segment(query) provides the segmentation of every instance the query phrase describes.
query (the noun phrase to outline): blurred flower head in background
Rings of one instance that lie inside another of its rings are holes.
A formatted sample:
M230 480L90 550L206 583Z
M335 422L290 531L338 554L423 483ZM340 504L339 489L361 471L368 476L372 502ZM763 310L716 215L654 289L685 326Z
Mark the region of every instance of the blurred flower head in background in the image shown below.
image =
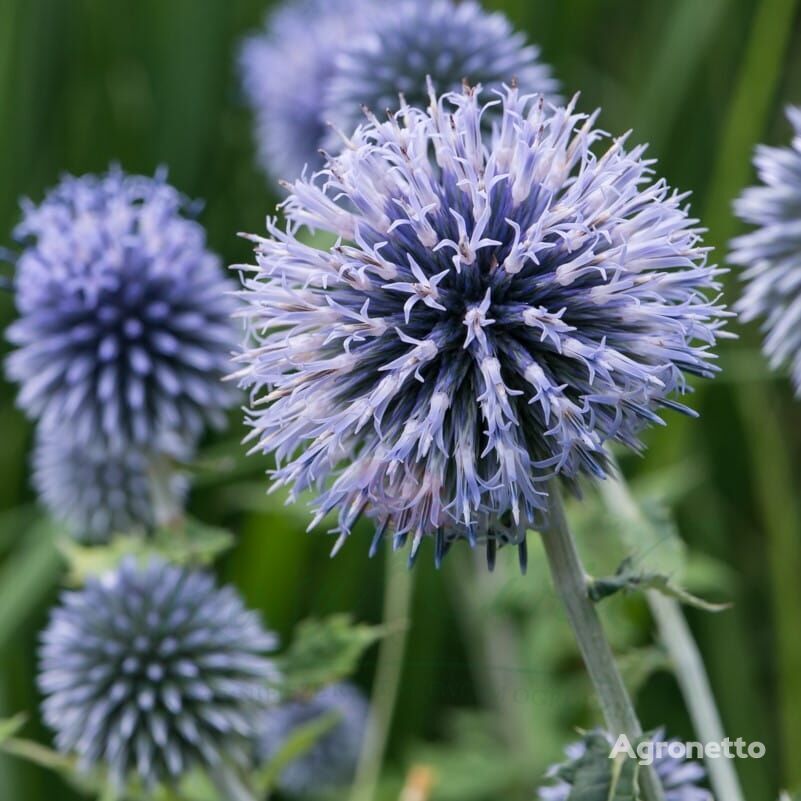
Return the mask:
M37 492L54 519L64 523L71 536L86 543L103 543L115 534L150 530L169 521L159 519L154 496L154 482L158 483L158 494L169 496L169 510L181 509L187 490L187 482L184 476L173 470L164 456L133 447L111 451L93 444L77 445L67 437L45 437L39 431L33 458L33 479Z
M268 710L264 715L256 742L257 762L268 762L276 756L293 736L298 734L303 727L332 716L331 727L303 754L289 763L282 771L278 781L279 789L286 794L298 797L313 796L348 784L353 778L367 723L369 706L362 693L352 684L338 683L325 688L309 698L290 701Z
M323 164L319 151L327 130L323 114L325 88L333 70L337 54L344 41L355 36L367 21L366 12L372 0L297 0L285 3L268 15L263 32L246 38L239 53L239 68L244 93L255 117L257 150L263 170L276 180L293 179L301 174L306 164L313 171Z
M302 0L286 3L267 17L264 31L245 40L240 53L239 64L243 89L255 116L257 145L262 168L275 179L295 179L307 164L311 172L323 166L320 147L336 152L342 145L341 135L329 127L329 123L348 135L364 120L363 106L378 114L399 109L401 92L410 105L427 105L426 78L430 75L438 91L456 90L464 79L492 91L514 80L526 91L553 94L559 89L549 67L539 62L539 50L515 32L504 14L487 12L474 0L401 0L395 4L375 0Z
M666 801L714 801L710 792L699 785L706 777L705 769L697 762L666 756L655 758L653 766L663 788ZM587 738L567 746L564 750L569 762L553 766L547 774L555 779L552 784L541 787L538 792L539 801L568 801L571 795L572 785L570 781L560 777L562 771L579 762L588 750ZM671 742L664 739L664 729L654 732L654 742ZM614 739L606 732L593 732L590 737L599 734L607 740L611 749Z
M38 205L26 200L23 218L15 233L25 246L16 264L15 299L20 318L7 329L7 338L17 347L6 362L9 376L21 384L17 404L49 434L119 450L131 445L178 452L202 433L205 423L222 424L235 395L220 379L230 368L230 354L238 335L229 317L235 305L216 256L206 249L204 228L186 216L187 201L161 177L128 176L116 167L102 176L65 177Z
M400 0L394 3L379 4L367 29L360 35L347 39L337 57L325 97L324 119L349 136L364 119L362 108L366 107L379 116L399 109L401 93L408 105L425 108L429 101L426 85L428 76L438 92L458 90L464 80L473 86L481 84L489 100L494 92L515 81L523 92L544 94L555 100L559 87L549 66L539 61L539 48L526 44L524 34L515 31L507 18L500 12L490 13L472 0L456 3L451 0ZM325 144L333 150L342 145L340 135L332 130Z
M276 638L264 630L256 614L245 609L237 593L229 586L218 590L209 576L154 560L142 567L129 557L114 572L90 581L82 591L65 593L42 637L39 683L44 696L44 720L55 730L58 749L77 755L83 768L104 764L119 785L133 772L147 784L176 778L195 765L213 766L223 758L250 765L249 745L263 711L274 695L269 683L276 678L275 668L264 655L276 647Z
M258 266L244 269L243 311L250 330L238 377L252 394L248 418L254 448L277 455L276 484L318 490L316 522L337 509L340 546L365 510L378 521L374 548L388 530L399 548L411 535L413 560L425 535L434 535L437 563L454 539L485 540L490 566L498 544L516 543L525 564L525 530L542 522L549 478L559 475L573 488L581 475L605 476L609 439L639 451L638 432L666 408L686 409L670 397L687 391L686 375L713 376L711 348L727 313L705 294L719 289L683 195L652 179L652 162L644 159L642 146L627 152L621 137L596 156L592 147L608 138L572 106L553 108L512 88L496 104L483 106L473 91L432 98L428 112L406 107L389 121L359 128L348 146L318 178L298 180L284 206L288 228L268 220L268 238L255 237ZM297 236L303 226L329 233L338 240L329 250L312 247ZM483 137L482 114L502 103L488 143Z
M730 261L745 268L742 276L746 286L737 307L743 321L760 320L765 333L764 350L773 368L789 365L796 391L801 394L801 108L790 108L786 112L795 133L790 147L758 146L754 161L762 185L746 189L734 204L735 212L742 220L758 227L751 232L735 238L731 244Z

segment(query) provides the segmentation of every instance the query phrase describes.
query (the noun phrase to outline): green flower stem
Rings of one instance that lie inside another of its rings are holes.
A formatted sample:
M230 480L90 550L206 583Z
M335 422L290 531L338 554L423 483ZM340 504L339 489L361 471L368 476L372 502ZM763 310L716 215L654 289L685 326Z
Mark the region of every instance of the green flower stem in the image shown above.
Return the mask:
M697 645L678 601L651 590L646 593L647 602L659 630L659 635L672 661L676 677L698 737L704 742L722 742L726 737L706 670ZM611 476L600 486L608 507L616 514L641 526L649 524L623 480ZM745 801L733 761L728 759L706 759L706 766L716 798L728 801ZM615 467L617 474L621 475L619 468Z
M212 769L209 775L220 794L220 801L259 801L254 790L246 785L239 775L228 765L222 764Z
M414 573L398 560L393 558L393 552L386 548L386 584L384 598L383 621L394 629L381 643L370 705L371 711L351 795L352 801L373 801L376 793L401 680L411 606Z
M619 671L596 609L588 594L588 578L582 564L566 519L558 487L555 482L551 482L548 491L549 528L542 532L542 540L556 590L563 603L601 707L608 731L616 738L624 733L632 743L643 733L632 702ZM660 783L651 767L643 767L641 774L641 783L644 801L664 801L664 794Z

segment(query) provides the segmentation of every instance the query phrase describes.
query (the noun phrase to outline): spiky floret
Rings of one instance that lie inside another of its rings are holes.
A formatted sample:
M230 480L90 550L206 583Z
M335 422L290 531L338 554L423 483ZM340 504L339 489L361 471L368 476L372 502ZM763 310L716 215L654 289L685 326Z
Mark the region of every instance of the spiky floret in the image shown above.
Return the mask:
M361 35L348 38L339 53L325 95L324 119L349 135L363 119L363 105L381 116L387 110L398 111L400 93L409 105L424 108L427 104L426 80L428 75L439 92L458 90L463 81L482 86L488 94L515 80L523 92L544 94L555 100L559 87L548 66L539 60L539 47L526 44L524 35L515 31L507 18L499 12L489 13L473 0L400 0L394 3L386 3L375 9L367 30ZM330 149L342 146L337 133L333 130L325 142Z
M789 107L786 113L795 133L789 147L758 146L754 160L761 185L747 188L734 203L735 212L743 220L757 228L731 241L730 261L745 268L742 277L745 283L745 289L736 307L744 321L760 319L765 336L763 348L774 369L788 364L796 392L801 396L801 108Z
M226 759L249 765L249 744L266 705L272 700L275 670L265 654L275 648L276 638L264 630L256 614L246 610L233 588L216 589L210 576L154 560L145 567L128 558L115 572L90 580L82 591L65 593L41 639L39 684L44 696L44 720L55 730L58 749L78 756L83 768L104 764L118 785L135 773L147 784L173 780L195 765L215 765Z
M552 108L511 88L495 104L482 106L474 92L433 97L428 112L406 107L388 121L367 123L316 179L296 181L284 206L288 228L268 220L268 238L254 237L258 266L242 268L249 337L238 376L252 396L248 420L254 449L276 454L275 484L318 490L316 522L337 508L340 546L363 511L378 519L375 546L388 529L398 547L411 535L413 558L424 536L435 535L437 562L454 538L485 539L491 564L497 544L518 543L525 558L525 529L541 524L549 478L560 476L573 488L581 475L605 476L609 440L640 450L638 432L665 408L686 409L670 397L687 390L686 375L712 376L715 370L710 352L726 313L703 293L717 290L716 275L682 195L656 180L640 146L627 153L622 137L597 156L592 149L607 137L573 107ZM297 238L303 225L338 237L330 249L319 249ZM482 114L498 113L489 143L482 136Z
M59 432L81 445L105 439L107 447L125 448L128 443L163 448L198 437L205 422L220 423L234 396L219 381L230 368L229 357L238 334L229 317L234 305L216 257L206 249L204 228L185 216L186 200L159 175L155 178L128 176L116 168L101 176L65 177L38 206L27 200L16 234L25 244L16 266L15 299L20 318L8 328L8 338L18 349L8 357L8 375L22 385L17 403L48 432Z
M666 801L713 801L711 793L700 785L707 773L699 763L667 755L655 756L653 767L663 788ZM588 738L600 735L609 742L610 748L614 743L614 739L606 732L592 732L584 739L570 745L564 750L568 758L568 763L552 766L547 773L549 777L554 778L554 782L540 788L538 794L540 801L567 801L571 793L572 783L564 778L556 778L564 773L566 767L576 764L586 754ZM654 733L652 740L653 744L664 744L679 741L672 740L666 741L664 729L660 729Z
M324 688L311 697L289 701L265 712L256 743L257 761L268 762L278 754L287 743L303 727L332 716L333 720L330 728L303 754L286 765L278 779L279 788L289 795L302 797L326 792L349 783L353 778L367 723L368 704L360 690L351 684L339 683Z
M158 519L156 497L168 497L170 510L180 509L187 489L185 478L170 465L166 457L136 447L110 451L97 444L78 446L66 436L43 436L40 431L35 447L33 481L41 499L55 520L65 523L68 533L80 541L91 543L104 543L114 534L146 532L167 521Z
M262 32L250 36L243 42L239 55L239 70L244 93L255 117L258 154L263 170L275 179L291 179L301 174L306 165L313 170L323 165L319 151L327 130L322 112L326 85L332 73L337 54L344 41L357 35L365 23L370 0L299 0L284 3L268 15Z

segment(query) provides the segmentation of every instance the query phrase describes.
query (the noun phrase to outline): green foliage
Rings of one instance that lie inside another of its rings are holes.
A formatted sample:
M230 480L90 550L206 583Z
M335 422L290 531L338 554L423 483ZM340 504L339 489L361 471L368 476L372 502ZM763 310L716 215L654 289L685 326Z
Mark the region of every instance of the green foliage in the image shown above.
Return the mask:
M293 761L301 757L311 749L317 741L337 725L340 716L334 712L320 717L306 724L297 727L275 755L268 763L256 772L253 782L262 797L275 790L277 783L284 768Z
M698 598L674 583L671 578L666 575L658 573L647 573L635 566L632 558L627 558L621 564L614 575L609 577L594 579L588 584L588 593L593 602L598 602L620 591L629 592L641 592L649 590L654 590L666 596L674 598L684 604L709 612L719 612L729 608L729 604L714 604Z
M430 801L482 801L486 799L517 798L541 778L542 772L532 771L531 758L520 750L516 751L506 744L493 721L474 712L463 712L451 715L446 731L447 738L444 744L420 746L412 753L412 763L429 767L435 780Z
M74 585L83 584L87 578L99 575L114 569L125 557L133 557L145 561L152 556L159 556L172 563L200 566L208 566L235 543L233 534L225 529L207 525L188 517L173 526L159 529L150 536L118 535L105 545L83 545L68 537L62 537L57 543L69 566L68 581Z
M53 525L45 519L37 518L23 533L23 537L0 566L0 654L37 607L52 591L62 571L62 563L55 545L55 530Z
M276 661L284 677L281 689L286 696L301 695L311 693L327 685L337 682L353 673L364 651L388 633L386 628L353 623L350 615L340 614L321 620L309 619L298 624L290 648Z
M16 715L7 719L0 720L0 749L10 738L14 737L25 724L28 716L24 713L19 713Z

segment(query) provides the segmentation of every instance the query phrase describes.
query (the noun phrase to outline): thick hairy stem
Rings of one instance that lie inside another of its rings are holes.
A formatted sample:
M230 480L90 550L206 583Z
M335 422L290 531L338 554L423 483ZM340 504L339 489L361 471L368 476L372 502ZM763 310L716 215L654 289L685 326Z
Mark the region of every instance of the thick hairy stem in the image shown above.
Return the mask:
M619 671L596 609L589 597L587 575L583 567L565 516L558 487L553 481L549 489L549 528L541 534L555 589L563 603L601 707L608 730L615 739L624 733L632 743L643 733L632 702ZM645 801L665 801L662 786L651 767L642 767L641 784Z

